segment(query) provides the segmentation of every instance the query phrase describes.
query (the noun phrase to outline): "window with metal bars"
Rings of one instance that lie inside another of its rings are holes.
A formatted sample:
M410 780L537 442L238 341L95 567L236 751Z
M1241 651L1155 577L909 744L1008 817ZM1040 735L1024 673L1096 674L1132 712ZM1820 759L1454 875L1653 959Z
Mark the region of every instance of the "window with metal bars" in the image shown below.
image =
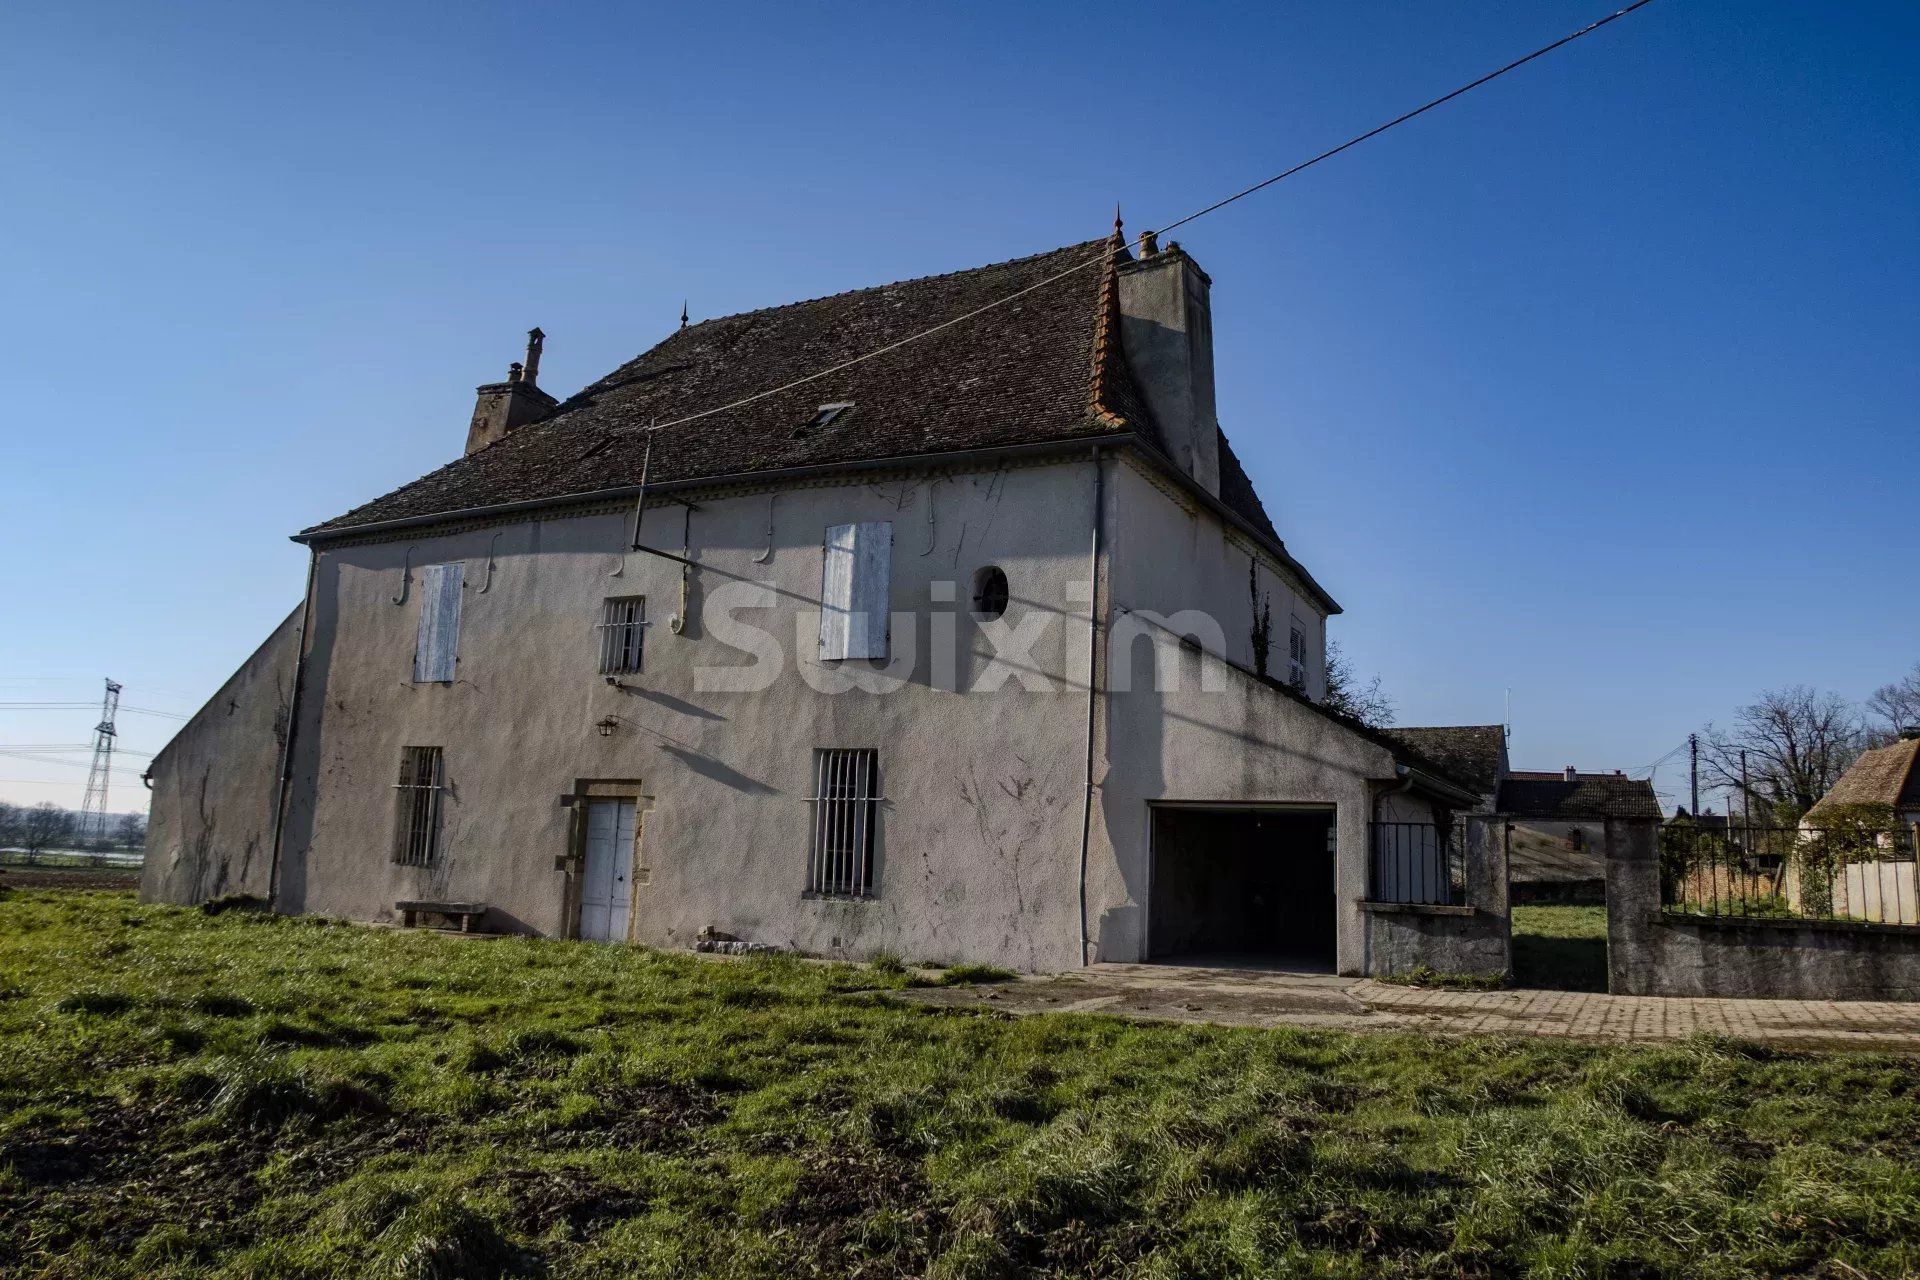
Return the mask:
M396 825L392 859L395 864L413 866L431 866L436 860L443 780L441 748L436 746L410 746L403 748L399 779L395 785L397 798Z
M609 598L604 601L602 620L598 628L600 640L600 673L604 675L630 674L641 671L644 645L646 600L644 596Z
M809 797L813 830L806 891L812 895L874 897L874 850L880 792L876 750L870 749L817 749L814 754L814 795Z

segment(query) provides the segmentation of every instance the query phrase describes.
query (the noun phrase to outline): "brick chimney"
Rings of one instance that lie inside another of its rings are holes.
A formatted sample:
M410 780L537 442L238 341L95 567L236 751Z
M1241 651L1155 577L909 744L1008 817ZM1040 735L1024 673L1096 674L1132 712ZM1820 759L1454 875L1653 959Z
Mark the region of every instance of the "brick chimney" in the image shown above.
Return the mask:
M470 423L465 452L471 454L502 438L518 427L551 416L559 402L536 386L545 333L537 327L529 331L525 362L511 363L507 381L478 386L476 406Z
M1142 244L1142 258L1119 266L1122 345L1127 362L1161 433L1161 444L1177 465L1216 497L1219 493L1219 460L1210 303L1210 278L1174 240L1162 250L1151 236Z

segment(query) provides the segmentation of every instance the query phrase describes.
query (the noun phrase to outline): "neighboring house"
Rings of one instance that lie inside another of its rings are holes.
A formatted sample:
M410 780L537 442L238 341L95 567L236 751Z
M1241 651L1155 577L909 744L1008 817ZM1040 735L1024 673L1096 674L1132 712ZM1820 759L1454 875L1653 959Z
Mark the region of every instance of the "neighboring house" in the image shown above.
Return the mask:
M1479 810L1498 815L1505 823L1511 896L1515 903L1550 901L1600 904L1605 902L1606 819L1659 819L1661 810L1650 781L1630 779L1619 772L1583 773L1570 766L1558 772L1515 771L1510 766L1504 725L1394 728L1389 734L1447 769L1452 776L1469 784L1479 797Z
M1506 728L1502 725L1472 725L1467 726L1397 727L1385 731L1395 740L1418 752L1446 769L1450 775L1468 785L1479 799L1479 809L1495 810L1499 782L1510 774Z
M1908 731L1909 735L1887 746L1864 752L1805 814L1801 823L1806 826L1819 827L1823 815L1832 815L1841 805L1882 804L1890 808L1898 825L1907 826L1920 821L1920 732Z
M1606 823L1610 819L1660 820L1663 812L1650 780L1628 778L1622 772L1584 773L1570 766L1559 772L1511 771L1501 782L1494 805L1509 823L1509 869L1515 902L1544 900L1605 902Z
M1879 850L1872 857L1833 856L1811 865L1821 868L1808 880L1809 867L1799 858L1788 859L1782 883L1783 894L1793 908L1872 922L1908 925L1920 920L1920 877L1916 873L1915 853L1920 840L1920 732L1909 731L1898 742L1863 753L1801 819L1802 841L1812 832L1827 831L1828 850L1833 848L1831 832L1845 829L1845 809L1858 805L1885 806L1897 830L1868 838Z
M297 537L313 554L304 606L157 758L145 898L190 902L217 890L270 896L277 909L385 922L421 900L479 911L484 929L685 946L715 935L824 955L984 961L1030 970L1198 952L1265 953L1361 973L1371 966L1370 823L1423 822L1480 804L1480 791L1410 739L1373 731L1315 705L1325 686L1325 621L1339 606L1286 548L1215 419L1209 278L1177 244L1131 257L1116 236L1020 260L691 324L564 402L537 387L540 333L508 381L481 386L464 457ZM901 340L1017 293L1015 300L904 346Z

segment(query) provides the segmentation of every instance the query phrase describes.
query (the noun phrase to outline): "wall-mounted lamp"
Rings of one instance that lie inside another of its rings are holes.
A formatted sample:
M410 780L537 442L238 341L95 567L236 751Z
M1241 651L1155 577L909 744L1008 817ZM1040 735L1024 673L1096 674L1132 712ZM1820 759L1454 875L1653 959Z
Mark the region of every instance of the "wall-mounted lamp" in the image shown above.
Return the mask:
M620 722L617 718L609 715L596 723L595 727L602 737L610 737L618 727Z

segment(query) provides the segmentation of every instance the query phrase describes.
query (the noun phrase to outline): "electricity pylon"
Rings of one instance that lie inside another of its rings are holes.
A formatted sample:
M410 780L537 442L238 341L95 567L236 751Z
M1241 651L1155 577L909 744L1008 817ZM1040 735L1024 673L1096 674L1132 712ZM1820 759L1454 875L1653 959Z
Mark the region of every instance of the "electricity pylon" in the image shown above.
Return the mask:
M115 722L118 701L122 686L108 678L106 682L101 719L95 730L92 761L76 834L80 845L103 842L108 838L108 816L107 809L113 747L117 733Z

